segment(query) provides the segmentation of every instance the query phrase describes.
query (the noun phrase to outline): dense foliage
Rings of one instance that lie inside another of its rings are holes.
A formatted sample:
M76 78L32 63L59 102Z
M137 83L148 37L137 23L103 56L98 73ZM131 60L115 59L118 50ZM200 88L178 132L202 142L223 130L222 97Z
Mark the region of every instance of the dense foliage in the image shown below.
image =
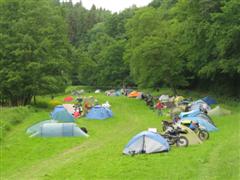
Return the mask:
M169 86L175 94L177 88L194 88L211 91L221 95L240 97L240 10L240 0L221 0L217 1L197 0L154 0L148 6L140 8L132 7L119 13L112 13L103 9L98 9L94 6L89 10L83 7L81 2L74 4L70 1L61 3L57 0L44 0L40 1L28 0L0 0L0 94L1 104L19 105L28 104L35 95L61 92L68 84L79 85L77 84L88 85L114 87L126 85L137 85L141 87L160 87L164 85Z
M66 86L68 71L71 63L66 60L70 53L70 44L67 37L67 27L61 15L59 6L54 2L46 0L39 1L31 0L24 1L12 0L2 1L0 5L0 46L0 95L2 103L8 103L11 105L24 105L29 103L34 95L58 92Z

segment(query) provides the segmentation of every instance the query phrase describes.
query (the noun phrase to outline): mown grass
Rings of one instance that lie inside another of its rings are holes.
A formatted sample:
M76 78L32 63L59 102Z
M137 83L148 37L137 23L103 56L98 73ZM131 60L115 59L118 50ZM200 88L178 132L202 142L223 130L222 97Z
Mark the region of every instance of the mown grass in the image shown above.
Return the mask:
M183 148L177 148L173 147L170 152L148 155L138 155L131 157L122 155L122 150L127 143L135 134L152 127L161 128L160 121L166 117L158 117L156 113L146 107L144 102L136 99L129 99L125 97L108 97L102 94L93 95L98 98L99 102L109 101L112 106L114 117L104 121L99 121L87 120L84 118L77 120L78 126L85 126L89 130L90 138L29 138L25 133L26 128L39 121L49 119L49 110L39 108L37 112L30 112L26 119L12 129L7 135L1 145L1 166L0 170L2 179L107 179L210 179L240 179L240 143L239 139L240 117L240 104L234 105L226 105L233 111L232 115L221 117L215 117L214 121L219 128L219 132L211 133L210 140L200 145ZM62 100L64 96L58 96L56 100ZM44 101L49 101L45 96Z

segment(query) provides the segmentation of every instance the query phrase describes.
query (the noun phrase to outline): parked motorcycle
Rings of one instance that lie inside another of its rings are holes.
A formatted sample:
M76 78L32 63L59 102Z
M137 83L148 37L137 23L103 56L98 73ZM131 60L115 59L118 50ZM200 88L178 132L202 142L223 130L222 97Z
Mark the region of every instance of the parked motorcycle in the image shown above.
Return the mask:
M168 141L169 145L173 145L176 144L176 146L181 147L187 147L189 143L188 139L185 137L180 135L182 134L186 134L186 132L181 130L182 129L176 128L178 129L167 129L164 134L161 135Z

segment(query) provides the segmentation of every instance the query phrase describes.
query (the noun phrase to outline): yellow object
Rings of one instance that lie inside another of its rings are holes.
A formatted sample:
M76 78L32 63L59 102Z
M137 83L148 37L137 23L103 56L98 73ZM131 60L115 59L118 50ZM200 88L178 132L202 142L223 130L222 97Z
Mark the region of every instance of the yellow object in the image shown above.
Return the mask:
M63 103L61 101L55 100L51 100L50 102L49 100L49 105L52 107L54 107L58 105L61 105Z
M176 105L177 104L179 103L185 98L183 96L177 96L174 101Z

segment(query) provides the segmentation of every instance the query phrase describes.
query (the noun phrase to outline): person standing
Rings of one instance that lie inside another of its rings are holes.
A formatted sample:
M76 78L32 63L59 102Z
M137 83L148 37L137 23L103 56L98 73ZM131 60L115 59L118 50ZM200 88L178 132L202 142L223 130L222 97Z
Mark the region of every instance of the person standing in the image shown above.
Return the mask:
M162 111L164 108L165 107L163 103L161 103L160 99L155 106L155 107L157 110L159 116L162 116L163 115Z

